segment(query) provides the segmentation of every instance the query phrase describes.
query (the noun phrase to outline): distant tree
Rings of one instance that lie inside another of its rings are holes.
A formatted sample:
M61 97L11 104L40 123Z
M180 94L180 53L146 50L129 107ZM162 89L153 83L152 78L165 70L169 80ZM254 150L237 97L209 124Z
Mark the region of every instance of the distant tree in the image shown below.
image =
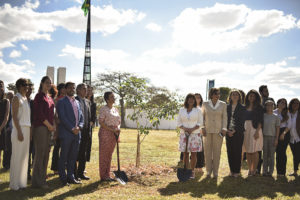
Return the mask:
M220 100L225 101L226 102L229 95L231 89L227 87L222 87L218 88L220 89Z
M10 83L7 85L7 89L14 92L15 95L17 93L17 89L15 83Z
M7 89L14 92L15 95L17 93L17 89L15 83L9 83L7 87ZM33 86L32 92L34 93L34 83L30 80L32 79L27 79L28 83L28 84L32 84Z
M169 90L164 88L154 87L152 86L147 88L147 92L149 96L150 101L149 99L148 103L150 106L161 105L169 101L170 99L171 94Z
M109 73L98 74L96 79L94 82L96 89L102 93L108 90L110 90L119 97L119 101L121 114L121 126L122 128L126 127L125 120L125 98L129 91L132 91L130 85L126 84L129 79L136 76L130 73L122 72L107 72Z

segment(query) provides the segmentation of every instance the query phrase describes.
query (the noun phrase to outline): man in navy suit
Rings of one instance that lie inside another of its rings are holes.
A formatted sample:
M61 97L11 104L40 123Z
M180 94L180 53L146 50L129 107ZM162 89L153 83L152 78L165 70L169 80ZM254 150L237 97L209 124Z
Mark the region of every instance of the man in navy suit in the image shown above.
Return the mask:
M75 84L71 82L67 82L65 86L66 92L66 96L57 102L57 109L58 117L60 121L58 128L59 136L61 143L61 151L59 161L59 176L61 181L63 185L72 184L80 184L80 181L75 180L74 173L74 168L78 153L80 140L80 130L83 128L84 122L82 111L79 102L74 98L75 90ZM67 174L65 172L67 166Z

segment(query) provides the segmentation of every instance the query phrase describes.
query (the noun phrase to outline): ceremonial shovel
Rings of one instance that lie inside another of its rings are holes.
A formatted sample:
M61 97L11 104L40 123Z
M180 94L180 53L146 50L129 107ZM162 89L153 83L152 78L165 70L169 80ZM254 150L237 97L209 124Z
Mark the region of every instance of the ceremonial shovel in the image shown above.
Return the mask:
M114 174L116 179L120 184L124 185L128 182L128 178L125 172L120 170L120 166L119 153L119 141L118 143L119 134L117 135L115 134L117 145L117 155L118 169L117 171L113 171Z
M185 160L184 158L184 168L178 168L177 171L177 176L179 180L179 182L184 182L190 179L191 175L192 175L192 171L191 169L187 169L186 163L186 159L189 159L188 156L184 156ZM185 133L186 139L186 146L185 153L187 153L188 145L189 134Z

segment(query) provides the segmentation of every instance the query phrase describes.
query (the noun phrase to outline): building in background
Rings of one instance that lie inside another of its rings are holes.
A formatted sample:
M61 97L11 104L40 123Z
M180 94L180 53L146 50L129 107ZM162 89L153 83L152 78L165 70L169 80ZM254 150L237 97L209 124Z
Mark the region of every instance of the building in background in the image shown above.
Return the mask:
M47 68L46 75L51 78L52 82L54 82L54 78L55 68L52 66L48 66Z
M59 67L57 70L57 85L59 85L61 83L65 83L66 79L66 68L64 67Z
M57 79L56 81L57 85L61 83L65 83L66 79L66 67L59 67L57 70ZM52 66L48 66L47 69L46 75L50 77L52 81L52 83L55 83L55 78L54 80L55 74L55 67Z

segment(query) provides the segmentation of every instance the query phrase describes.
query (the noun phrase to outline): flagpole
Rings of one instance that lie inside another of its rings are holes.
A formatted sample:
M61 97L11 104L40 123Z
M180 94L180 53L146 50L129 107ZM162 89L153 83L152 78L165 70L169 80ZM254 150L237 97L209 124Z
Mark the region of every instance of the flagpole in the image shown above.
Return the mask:
M86 85L91 85L91 0L87 0L87 2L86 2L89 6L88 12L87 27L86 35L85 52L84 62L83 79L83 83L88 84Z

